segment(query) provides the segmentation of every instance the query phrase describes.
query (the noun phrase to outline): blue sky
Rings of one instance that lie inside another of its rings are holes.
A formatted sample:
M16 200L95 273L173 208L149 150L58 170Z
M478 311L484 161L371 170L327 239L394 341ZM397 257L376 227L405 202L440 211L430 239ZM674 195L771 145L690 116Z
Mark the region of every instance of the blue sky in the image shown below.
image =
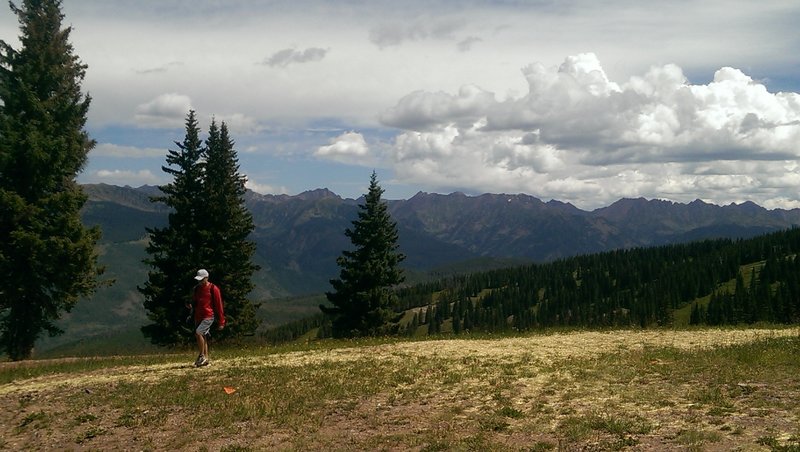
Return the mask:
M167 150L183 138L183 120L189 108L195 109L205 132L211 117L229 124L249 188L262 193L295 193L325 187L347 198L364 193L374 168L389 199L407 199L417 192L526 193L545 200L558 199L591 210L624 197L645 197L687 202L697 199L719 204L751 200L769 208L800 208L800 28L800 3L795 1L479 1L356 1L64 0L65 22L73 27L71 38L78 56L89 66L83 87L93 97L87 130L98 143L78 181L136 186L170 182L163 170ZM9 10L0 16L0 38L17 46L18 25Z

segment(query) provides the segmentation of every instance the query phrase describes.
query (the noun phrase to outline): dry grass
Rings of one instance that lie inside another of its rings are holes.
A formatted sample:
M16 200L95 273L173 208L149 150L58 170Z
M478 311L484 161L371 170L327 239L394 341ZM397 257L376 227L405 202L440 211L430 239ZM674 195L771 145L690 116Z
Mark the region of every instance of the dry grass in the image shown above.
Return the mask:
M192 355L83 361L27 363L24 372L11 363L0 364L0 397L5 408L0 414L0 448L14 449L243 450L800 450L800 329L581 332L495 339L464 339L386 343L326 342L293 352L282 349L230 350L218 352L210 368L191 368ZM229 395L222 388L237 389Z

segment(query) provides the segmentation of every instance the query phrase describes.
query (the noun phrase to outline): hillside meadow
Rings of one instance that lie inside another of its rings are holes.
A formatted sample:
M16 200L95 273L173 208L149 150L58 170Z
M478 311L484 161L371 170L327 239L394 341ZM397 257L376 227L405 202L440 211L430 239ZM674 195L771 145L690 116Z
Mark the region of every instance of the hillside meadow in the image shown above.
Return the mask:
M0 364L0 449L173 450L241 451L246 450L534 450L733 450L800 451L800 327L735 329L583 331L516 336L404 341L377 339L358 341L318 341L275 347L244 347L213 350L210 367L194 369L192 351L155 355L57 359Z

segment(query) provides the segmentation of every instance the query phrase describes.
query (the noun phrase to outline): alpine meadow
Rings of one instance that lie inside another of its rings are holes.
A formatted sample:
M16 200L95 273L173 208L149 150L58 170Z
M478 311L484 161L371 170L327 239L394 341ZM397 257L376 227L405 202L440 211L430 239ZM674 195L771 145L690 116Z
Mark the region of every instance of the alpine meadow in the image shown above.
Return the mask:
M402 9L384 2L224 2L87 2L64 0L13 0L8 4L19 34L13 40L4 16L0 26L0 275L0 450L403 451L800 451L800 164L800 84L775 49L797 48L785 23L800 12L791 2L684 5L674 1L644 8L634 2L552 4L478 1L454 10L448 2L409 2ZM616 64L605 72L594 53L580 53L551 68L536 62L521 66L527 93L498 71L518 62L519 41L546 57L544 40L556 51L595 46ZM725 64L707 84L690 83L708 64ZM651 66L622 84L610 78ZM726 64L753 69L754 78ZM765 46L762 28L774 35Z

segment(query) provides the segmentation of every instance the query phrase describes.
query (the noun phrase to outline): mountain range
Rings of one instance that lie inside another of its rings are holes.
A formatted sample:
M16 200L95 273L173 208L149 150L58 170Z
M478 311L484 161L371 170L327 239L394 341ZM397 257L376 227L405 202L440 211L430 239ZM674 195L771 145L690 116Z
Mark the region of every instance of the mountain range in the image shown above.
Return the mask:
M450 273L476 271L531 262L543 262L571 256L623 248L656 246L717 237L744 238L800 225L800 210L766 209L751 202L718 206L698 200L685 204L661 200L622 199L606 207L590 211L582 210L571 204L554 200L546 202L529 195L487 194L472 197L461 193L437 194L420 192L408 200L387 200L389 210L398 227L400 249L407 257L403 264L410 283ZM263 268L253 277L256 288L252 298L263 302L265 325L314 312L317 301L301 307L283 303L279 309L270 303L289 297L322 293L330 288L329 280L339 275L336 259L350 244L344 232L356 217L361 200L345 199L326 189L317 189L294 195L262 195L248 190L244 200L256 223L251 239L258 245L254 261ZM63 320L65 330L79 328L79 336L100 334L120 324L140 326L146 322L141 296L136 288L145 282L148 270L142 262L147 237L145 227L165 227L169 212L167 206L149 201L158 191L158 187L146 186L135 188L99 184L82 186L89 198L81 214L86 225L99 225L103 232L98 248L110 284L100 289L92 298L81 303Z
M388 200L389 211L398 225L400 250L408 257L403 264L409 272L428 272L471 261L479 267L494 262L542 262L575 255L593 253L622 248L654 246L717 237L744 238L800 225L800 210L768 210L751 202L718 206L698 200L685 204L661 200L623 199L600 209L584 211L568 203L556 201L545 202L528 195L487 194L469 197L461 193L445 195L420 192L408 200ZM344 199L325 188L294 195L261 195L248 190L245 200L256 226L252 236L257 245L257 261L264 267L259 278L269 285L258 288L260 298L323 292L328 289L328 280L337 275L336 259L350 244L344 233L356 217L360 200ZM159 192L155 186L121 187L100 184L83 186L90 198L83 211L84 223L99 225L103 231L102 243L108 246L140 241L146 237L145 228L166 226L168 210L164 205L150 202L150 196Z

